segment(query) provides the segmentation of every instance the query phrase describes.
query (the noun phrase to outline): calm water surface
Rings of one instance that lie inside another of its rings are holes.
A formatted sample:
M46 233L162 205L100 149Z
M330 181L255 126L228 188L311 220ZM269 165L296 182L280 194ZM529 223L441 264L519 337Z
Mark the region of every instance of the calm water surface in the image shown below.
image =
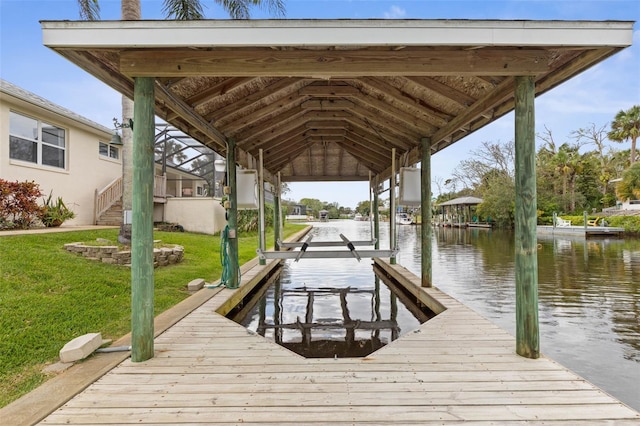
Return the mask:
M337 259L303 259L298 262L291 260L285 262L281 275L266 290L262 297L254 299L256 306L246 308L249 314L241 313L234 319L249 329L295 352L308 357L350 357L365 356L403 335L418 328L420 324L428 319L428 315L409 308L414 303L392 292L383 281L375 276L370 259L364 259L359 263L355 258ZM311 232L313 242L326 241L341 241L339 236L342 232L351 240L371 241L370 234L362 235L363 222L341 221L317 224ZM339 247L309 247L309 251L344 249ZM358 247L372 249L372 245ZM355 224L354 230L348 227Z
M573 239L564 236L548 237L538 236L539 315L542 352L636 409L640 411L640 239ZM433 228L433 280L435 285L511 333L515 336L515 284L514 233L480 229ZM398 262L416 274L420 275L420 226L404 226L398 228L399 253Z
M567 237L539 238L538 262L539 266L539 311L542 352L634 408L640 411L640 239L571 239ZM453 229L433 228L433 280L435 285L515 336L515 303L514 240L513 233L481 229ZM309 286L342 288L351 287L373 288L374 276L368 259L360 263L350 259L309 259L295 263L288 260L283 280ZM398 226L399 263L420 276L420 226ZM340 232L352 240L368 240L372 236L369 222L331 221L324 223L314 223L314 233L324 239L338 241ZM288 312L287 321L305 317L306 299L291 301L288 306L265 304L265 315L273 314L273 309ZM329 312L315 312L320 317L340 319L342 315L340 302L334 293L315 296L333 298ZM349 306L376 304L370 292L349 295ZM381 248L388 248L388 224L381 224ZM382 308L381 318L390 318L389 306ZM388 301L389 295L386 290L380 298ZM392 337L381 335L386 341Z

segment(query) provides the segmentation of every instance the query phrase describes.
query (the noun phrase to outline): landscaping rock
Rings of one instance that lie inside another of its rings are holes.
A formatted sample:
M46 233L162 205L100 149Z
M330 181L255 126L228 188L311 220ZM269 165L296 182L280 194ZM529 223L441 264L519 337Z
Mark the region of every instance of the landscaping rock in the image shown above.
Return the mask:
M195 279L188 283L187 287L188 291L195 291L199 290L204 287L205 283L205 279L197 278L199 279Z
M103 342L102 340L101 333L89 333L78 337L65 344L59 353L61 362L66 363L73 362L85 358L101 346Z

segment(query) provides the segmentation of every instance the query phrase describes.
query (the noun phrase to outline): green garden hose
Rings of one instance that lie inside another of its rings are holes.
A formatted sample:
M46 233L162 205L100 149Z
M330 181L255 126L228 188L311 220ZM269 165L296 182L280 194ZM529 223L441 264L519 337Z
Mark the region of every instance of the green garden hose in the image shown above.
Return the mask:
M228 235L229 233L229 226L227 225L221 233L220 244L220 259L222 267L222 272L219 284L205 286L208 288L215 288L223 285L228 288L233 289L238 288L241 278L241 273L239 265L232 265L230 253L230 247ZM236 284L232 286L231 283L232 274L236 274L237 279Z

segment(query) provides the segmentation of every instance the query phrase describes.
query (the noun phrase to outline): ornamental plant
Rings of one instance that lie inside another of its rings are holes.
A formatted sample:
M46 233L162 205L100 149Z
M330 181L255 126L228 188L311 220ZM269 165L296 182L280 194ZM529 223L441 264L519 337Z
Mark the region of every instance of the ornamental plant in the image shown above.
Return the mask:
M37 200L42 194L38 184L33 181L15 182L10 182L0 178L0 229L28 229L40 216L43 208L38 204Z
M58 227L67 220L75 217L75 213L66 206L61 197L58 197L54 202L51 191L48 197L44 200L44 204L40 211L39 218L46 227Z

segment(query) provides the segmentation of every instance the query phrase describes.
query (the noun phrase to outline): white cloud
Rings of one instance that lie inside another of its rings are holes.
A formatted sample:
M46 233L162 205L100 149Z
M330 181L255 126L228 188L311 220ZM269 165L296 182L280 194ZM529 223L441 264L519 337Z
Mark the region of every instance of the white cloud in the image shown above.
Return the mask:
M404 18L406 14L406 10L398 6L393 5L386 13L385 11L384 15L383 15L385 19L397 19Z

